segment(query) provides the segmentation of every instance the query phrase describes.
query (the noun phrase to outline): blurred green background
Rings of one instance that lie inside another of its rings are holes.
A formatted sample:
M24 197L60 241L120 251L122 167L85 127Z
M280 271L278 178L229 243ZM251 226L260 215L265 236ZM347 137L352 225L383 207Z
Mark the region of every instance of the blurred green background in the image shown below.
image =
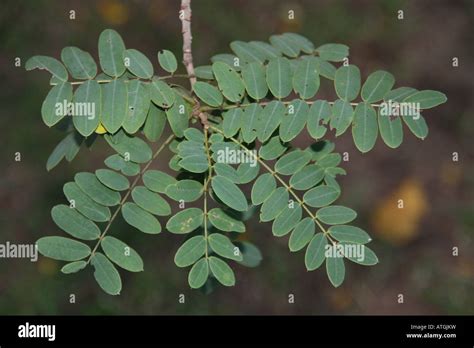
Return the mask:
M372 235L371 248L377 252L381 263L370 268L348 263L345 283L337 290L331 286L323 269L309 273L304 268L304 253L289 253L286 238L273 238L269 225L259 225L256 218L248 222L246 238L257 244L265 257L260 267L252 270L235 265L237 284L234 288L219 288L210 296L188 288L187 271L176 267L172 259L183 238L165 232L157 236L145 235L119 222L113 226L113 234L121 237L139 251L145 262L145 272L134 274L122 272L123 288L121 295L114 297L104 294L95 283L90 269L74 275L64 275L59 272L61 263L41 257L35 264L28 260L0 259L0 314L474 314L474 231L474 173L473 34L474 1L290 1L200 0L193 3L193 45L195 65L207 64L212 54L230 52L228 45L233 40L267 40L270 35L287 31L302 33L318 46L329 41L350 45L351 63L360 66L363 77L378 69L388 70L396 76L398 86L440 90L448 95L448 103L424 113L430 127L430 136L423 142L406 131L404 142L398 150L391 150L379 139L373 152L363 155L356 150L349 132L337 139L336 151L349 153L350 161L341 163L349 175L340 179L344 191L340 201L360 213L356 223ZM0 16L1 145L0 210L0 243L34 243L40 236L60 233L50 218L50 207L64 201L62 185L76 173L101 167L103 159L113 152L101 138L90 151L84 149L71 164L62 163L50 173L46 173L45 164L49 154L63 136L59 131L45 127L41 120L41 104L49 89L47 72L25 72L23 65L30 56L38 53L59 58L62 47L73 45L89 51L97 58L97 38L104 28L113 28L120 32L127 46L141 50L157 65L156 54L159 49L170 49L179 57L182 43L178 1L127 1L113 0L83 1L3 0ZM405 199L405 209L397 209L398 198ZM21 57L22 67L14 67L14 57ZM69 20L69 10L76 10L76 20ZM295 20L288 20L288 10L295 10ZM452 57L459 57L459 67L452 67ZM22 162L14 162L15 152L21 152ZM69 294L76 294L76 304L69 304ZM288 304L288 294L295 294L295 304ZM181 293L187 297L184 305L177 302ZM459 153L459 162L452 162L453 151ZM459 247L459 256L452 256L452 247ZM398 294L404 294L404 304L397 303ZM404 20L396 18L400 9L404 12ZM164 158L157 167L168 168Z

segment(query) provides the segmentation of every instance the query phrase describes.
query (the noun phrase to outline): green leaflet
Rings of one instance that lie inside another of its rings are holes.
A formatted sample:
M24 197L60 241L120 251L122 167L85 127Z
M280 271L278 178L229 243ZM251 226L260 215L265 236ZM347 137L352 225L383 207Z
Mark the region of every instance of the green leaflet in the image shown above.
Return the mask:
M115 77L119 77L124 73L126 68L123 60L123 56L125 49L125 45L120 35L114 30L110 29L106 29L100 34L99 39L98 48L99 46L99 57L100 65L102 69L107 75Z
M405 123L409 128L414 135L419 138L423 140L427 137L428 133L428 127L425 120L422 115L412 116L407 115L402 117Z
M75 182L69 182L64 185L63 189L64 193L68 200L75 208L78 211L86 217L91 220L99 222L104 222L110 220L111 214L109 208L101 205L97 203L87 196L79 187Z
M184 135L187 140L194 141L201 143L204 143L204 135L201 131L196 128L189 128L184 131Z
M57 85L52 88L49 92L42 105L41 109L41 113L43 121L48 127L51 127L58 123L63 117L67 115L67 107L64 107L64 103L70 103L73 97L73 92L72 87L69 83L65 82Z
M109 169L98 169L95 173L100 182L106 186L114 190L119 191L127 190L130 186L128 179L124 176L116 172Z
M329 43L331 44L326 44L319 46L316 50L316 51L321 59L329 61L338 62L344 60L349 54L349 47L345 45L341 44L335 44Z
M285 235L289 233L300 221L302 217L302 206L296 203L291 204L293 205L288 204L276 218L273 223L272 227L272 231L273 235L280 237Z
M185 234L191 232L197 228L202 225L204 215L203 211L199 208L189 208L179 212L169 219L166 225L167 230L172 233L179 234Z
M263 203L261 207L260 216L260 221L265 222L270 221L274 219L288 206L289 202L289 194L285 187L279 187L275 189Z
M263 65L258 62L252 62L243 66L241 72L244 84L248 94L254 99L258 101L266 96L268 92L268 88L265 77L265 69Z
M171 51L167 50L163 50L159 52L158 53L158 60L161 67L166 71L172 74L177 70L177 61L175 56Z
M350 65L346 66L341 66L336 72L334 81L336 92L340 99L344 100L348 102L352 101L358 96L360 89L361 83L361 79L360 72L359 68L354 65Z
M323 168L316 164L312 164L306 166L293 174L290 180L290 185L293 189L300 190L306 190L316 185L323 179L325 174Z
M228 179L234 183L239 183L239 177L236 170L230 165L225 163L221 163L218 159L218 163L214 163L214 170L217 175L222 176Z
M269 44L265 42L259 41L253 41L249 42L249 44L252 48L261 53L266 59L266 60L270 60L281 56L281 52L276 48Z
M235 109L231 109L223 114L223 118L222 129L224 133L225 137L229 138L235 135L241 127L242 121L243 112L241 108L233 108Z
M289 247L290 251L294 252L298 251L302 249L310 242L313 237L315 233L315 225L312 219L308 217L306 217L297 224L290 236L289 241Z
M266 160L272 160L277 158L281 156L287 149L287 147L282 144L280 140L279 136L275 136L269 139L266 143L265 142L259 150L259 157Z
M240 59L234 55L230 54L218 54L211 57L211 61L214 63L217 62L221 62L226 64L230 67L237 71L240 71ZM213 72L214 76L216 75Z
M188 280L188 282L191 288L196 289L197 289L203 286L206 282L209 276L209 266L208 261L206 258L202 258L202 259L195 263L191 269L189 273Z
M123 57L124 63L127 68L131 73L140 78L145 79L150 79L153 75L154 71L153 66L149 59L145 55L139 51L135 49L128 49L123 52Z
M150 148L146 142L140 138L127 135L127 134L122 131L120 131L114 135L106 135L105 138L111 147L126 159L138 163L145 163L151 160L152 156L152 152Z
M203 235L199 235L193 237L189 239L177 250L174 260L175 264L179 267L187 267L193 264L203 256L206 252L207 244L205 239Z
M350 243L342 242L338 244L344 246L344 250L348 250L353 251L346 255L343 256L355 263L366 266L371 266L376 264L379 262L378 258L374 252L370 249L364 245L355 245ZM364 249L360 252L360 248Z
M196 95L204 102L209 105L215 107L220 106L223 102L223 97L220 91L215 87L209 83L197 81L193 86L193 90Z
M384 101L393 100L391 101L401 102L407 97L412 95L417 92L417 90L413 88L409 87L401 87L394 89L387 93L384 97Z
M24 68L28 71L35 69L46 70L49 72L57 79L64 82L68 80L68 74L65 68L61 62L54 58L46 56L34 56L27 60Z
M180 180L173 184L167 186L165 192L167 196L176 201L184 200L184 202L191 202L197 200L203 193L203 185L195 180L190 180L184 179L186 180Z
M328 233L337 240L341 242L345 242L362 244L366 244L372 240L366 232L359 228L354 226L344 225L336 225L332 226L328 229Z
M122 207L121 212L123 217L127 223L141 231L145 233L152 234L157 234L161 232L161 226L158 220L151 214L146 211L136 204L130 202L126 202Z
M211 272L220 283L225 286L235 286L235 276L231 268L227 264L227 263L217 257L211 256L209 259L209 265Z
M316 69L316 64L314 60L309 59L305 59L298 62L297 67L294 73L292 82L295 92L299 94L302 99L308 99L313 97L317 92L319 88L320 84L320 80L319 75Z
M97 66L93 58L88 52L84 51L79 48L75 47L64 47L61 52L61 59L71 74L73 78L78 79L93 79L97 74ZM67 74L66 77L67 80Z
M91 254L91 250L89 246L81 242L67 238L56 236L47 236L39 239L36 243L38 250L41 254L45 256L56 260L69 261L75 261L83 259Z
M328 168L337 166L340 163L341 159L341 155L337 153L331 153L324 156L323 156L316 160L318 165L324 168Z
M231 102L236 102L240 101L243 97L245 92L245 87L242 80L237 72L227 64L222 62L214 62L212 65L212 69L218 83L219 88L224 96Z
M278 127L285 114L286 109L283 103L279 101L273 101L267 104L261 113L259 118L257 122L257 136L260 141L263 142L267 141Z
M307 164L308 164L311 159L311 153L297 149L290 152L281 157L275 164L275 171L281 174L285 175L289 175L293 174L303 168Z
M155 76L152 81L149 85L151 100L156 104L161 107L166 108L170 108L173 104L177 98L173 90L170 86Z
M65 157L67 161L71 161L79 151L81 143L82 143L82 139L78 139L77 133L69 133L53 150L48 159L46 165L46 169L49 171L59 164L60 161Z
M325 134L327 130L325 125L329 120L332 114L331 106L327 101L323 100L316 100L312 105L309 111L307 126L308 131L312 138L317 139L315 140L322 138Z
M187 105L184 101L182 97L176 94L176 99L174 104L171 108L166 111L166 115L170 126L174 134L178 137L183 137L184 133L184 130L188 128L189 118L190 111Z
M166 216L171 214L171 208L167 201L158 194L149 190L143 186L136 186L132 191L131 195L135 203L142 208L147 211L155 215L162 216Z
M239 248L233 244L229 238L221 234L217 233L213 233L208 236L209 245L214 252L218 255L222 257L237 261L242 261L243 259L242 255Z
M333 205L335 206L330 206L319 209L316 214L316 218L317 218L322 222L329 225L344 224L350 222L356 218L357 214L354 210L343 206Z
M295 33L284 33L283 36L292 41L293 41L294 45L296 46L302 51L306 53L311 54L314 52L314 46L312 42L305 37L299 34Z
M85 240L94 240L98 238L100 234L100 230L95 223L86 218L74 209L69 207L65 205L57 205L51 209L51 214L52 218L56 225L69 234L74 237Z
M335 66L325 60L322 59L318 57L312 57L310 58L314 60L316 64L316 69L320 75L328 79L333 80L335 79L336 70L337 70Z
M270 61L267 66L266 75L266 80L269 88L271 92L275 97L279 99L287 97L290 93L292 89L291 69L288 59L284 58L277 58Z
M344 133L352 123L354 113L352 107L349 102L339 99L334 102L333 109L333 113L330 122L331 129L336 129L336 137Z
M391 90L395 82L395 79L393 75L385 71L380 70L370 74L363 86L361 92L361 96L364 101L368 103L373 103L382 100L387 93Z
M209 220L213 226L222 231L229 232L237 232L241 233L245 232L245 226L243 222L236 219L226 213L226 212L219 208L215 208L208 211L208 216Z
M75 273L85 268L87 264L85 261L76 261L67 264L62 267L61 270L64 274L70 274Z
M148 85L138 80L130 80L128 83L127 93L128 91L128 111L122 125L126 132L130 134L136 133L143 125L148 114L157 113L157 111L152 110L160 110L154 104L150 103L150 94Z
M251 104L243 109L241 129L243 140L247 143L254 141L257 135L256 129L259 121L258 120L263 110L261 106L255 103L256 104Z
M296 138L298 134L300 134L304 127L308 118L309 108L307 104L303 101L297 99L292 101L287 108L287 114L283 118L280 125L280 129L279 134L282 141L288 142Z
M125 175L130 176L136 176L140 171L140 166L136 163L130 161L126 161L123 157L117 154L110 156L103 162L108 166L108 167L115 170L120 171Z
M119 295L122 287L122 284L120 276L116 268L102 253L96 252L92 258L91 263L95 270L94 272L94 276L97 282L102 289L107 293L111 295Z
M241 41L234 41L230 43L231 50L245 63L249 63L254 62L263 63L265 60L265 56L259 51L252 48L248 43Z
M304 202L309 206L318 208L326 206L334 202L340 195L340 191L331 186L321 185L310 190L305 193L303 197Z
M386 145L392 148L397 148L402 143L403 139L403 130L401 121L400 117L393 117L389 115L381 115L381 109L379 109L378 119L380 134L382 138Z
M181 159L178 163L180 167L190 172L197 173L203 173L207 171L209 167L208 159L207 158L205 154L190 154L192 155L187 155Z
M235 244L239 247L243 256L243 260L238 262L240 264L246 267L255 267L259 266L263 258L261 253L259 249L253 244L249 242L243 241L244 242L239 242Z
M285 55L289 57L294 58L298 56L299 54L299 47L298 43L294 42L290 37L282 35L272 35L269 40L272 45L279 51L283 53Z
M209 80L213 80L214 78L213 72L212 71L212 67L209 65L205 65L207 66L201 66L195 67L195 74L197 78Z
M359 103L356 107L354 113L354 119L352 129L352 135L356 146L360 151L364 153L370 151L374 146L376 142L378 134L378 129L377 118L376 113L374 109L370 104L366 103Z
M326 260L326 271L329 279L333 286L336 287L340 286L344 280L345 276L345 269L344 262L342 257L328 257Z
M440 92L432 90L424 90L415 93L405 98L402 102L409 103L418 103L421 109L429 109L444 103L447 101L446 95Z
M325 249L328 241L323 233L317 233L311 240L307 248L305 255L305 266L308 271L313 271L321 266L325 259Z
M253 181L258 174L259 174L260 168L259 164L257 162L253 163L244 162L246 163L241 163L238 167L236 172L239 178L238 183L243 184L249 183L249 182Z
M101 242L101 246L105 254L109 259L122 268L131 272L138 272L143 271L143 261L138 253L134 249L130 247L125 243L114 237L106 236Z
M82 135L86 137L90 136L98 126L100 121L101 107L101 89L98 83L93 80L85 82L77 88L74 94L73 101L77 107L79 105L83 105L83 114L72 117L74 125L78 132ZM87 113L86 111L91 111L91 114Z
M110 133L114 133L118 131L122 125L128 113L128 103L127 86L123 80L112 80L114 81L101 85L102 93L102 107L101 122L104 127Z
M262 204L272 193L276 188L276 183L275 179L271 173L265 173L260 176L255 182L252 188L251 195L252 204L257 205Z
M143 130L146 137L149 141L154 142L158 141L162 134L167 120L165 111L155 106L154 104L150 103L150 106Z
M248 207L247 201L245 196L239 188L232 182L228 179L222 176L216 176L212 178L211 184L214 194L225 204L235 210L240 211L247 211Z
M311 146L306 149L311 152L312 152L313 155L312 160L314 161L318 161L329 154L335 149L335 145L333 142L326 140L321 140L317 142L312 144Z
M96 202L102 205L107 206L114 206L119 204L121 197L119 193L115 191L110 189L101 183L94 174L85 172L75 174L74 179L79 188L91 198Z

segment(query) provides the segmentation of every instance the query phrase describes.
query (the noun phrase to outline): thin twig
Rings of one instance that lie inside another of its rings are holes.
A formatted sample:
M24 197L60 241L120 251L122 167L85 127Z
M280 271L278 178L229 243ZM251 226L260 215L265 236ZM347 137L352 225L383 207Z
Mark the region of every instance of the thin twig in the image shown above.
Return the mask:
M175 78L189 78L189 75L185 74L173 74L175 75L157 76L155 77L159 80L163 80ZM124 83L129 83L127 82L138 80L138 81L149 82L152 80L150 79L146 79L132 78L128 80L124 80ZM70 82L66 81L71 85L80 85L85 83L89 81L90 80L85 80L83 81L72 81ZM114 81L114 79L109 79L107 80L95 80L96 82L100 84L107 83ZM51 83L49 84L53 86L58 85L58 83Z
M183 49L183 63L189 76L189 79L192 87L196 81L193 62L192 49L192 43L191 20L192 13L191 10L191 0L181 0L181 10L179 16L182 23Z
M269 104L269 103L273 101L264 101L260 102L258 101L254 103L239 104L229 105L225 105L217 107L213 107L207 106L201 107L200 110L204 112L208 111L219 110L228 110L236 108L240 108L249 106L253 104L257 104L261 106L265 106ZM303 100L306 104L310 105L316 102L318 100ZM293 101L280 101L284 104L287 105L292 103L295 101L291 100ZM373 107L381 107L384 105L382 104L369 104ZM350 105L355 106L363 102L351 102ZM327 102L331 105L332 105L336 102L332 101Z

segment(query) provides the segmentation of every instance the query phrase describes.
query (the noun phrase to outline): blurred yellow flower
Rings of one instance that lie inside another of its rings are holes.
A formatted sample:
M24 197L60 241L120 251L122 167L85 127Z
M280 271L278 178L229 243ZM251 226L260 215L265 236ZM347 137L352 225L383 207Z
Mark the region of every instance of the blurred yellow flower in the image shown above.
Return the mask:
M103 123L99 123L98 127L96 128L95 133L99 134L103 134L107 133L107 131L103 125L101 124Z
M116 25L120 25L126 23L129 17L129 13L128 6L121 1L115 0L101 0L98 4L97 8L98 8L99 13L103 19L107 24Z
M372 217L373 233L392 244L397 245L403 245L414 239L418 234L418 227L421 220L427 211L428 205L424 190L419 180L414 178L408 178L401 183L389 196L381 200L376 209Z

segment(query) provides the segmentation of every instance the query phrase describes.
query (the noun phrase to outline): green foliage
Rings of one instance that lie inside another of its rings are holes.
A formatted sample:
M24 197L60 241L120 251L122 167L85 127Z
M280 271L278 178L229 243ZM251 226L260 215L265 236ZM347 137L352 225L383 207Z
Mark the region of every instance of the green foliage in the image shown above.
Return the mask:
M190 88L167 81L179 77L177 59L172 52L163 49L157 54L159 66L170 75L156 76L152 61L135 49L127 49L117 31L107 29L99 36L99 72L92 56L76 47L65 47L61 53L61 60L43 56L31 57L26 64L26 70L43 69L51 73L53 86L42 105L41 112L44 123L49 127L61 124L67 133L51 153L46 166L50 171L64 159L71 161L84 145L89 147L102 136L115 152L104 160L106 168L99 168L93 173L77 173L73 181L65 184L63 190L67 201L52 208L52 220L70 237L50 236L40 238L37 243L41 255L68 262L61 270L67 275L93 267L95 280L106 293L113 295L121 293L122 283L118 268L132 272L143 271L144 263L138 252L127 244L133 242L133 232L122 241L112 236L114 219L120 215L129 226L148 234L158 234L164 230L185 240L176 249L174 261L179 268L189 268L188 281L190 288L212 288L213 284L236 285L233 266L257 267L263 256L246 234L246 221L257 215L261 223L270 222L273 236L287 238L290 252L304 251L304 263L309 272L324 266L330 283L337 288L345 279L345 259L364 266L377 265L378 257L366 246L371 240L369 233L350 224L358 214L348 207L333 204L342 195L337 176L346 174L334 143L323 139L332 133L340 137L350 129L355 146L363 154L374 148L379 134L385 144L393 149L401 145L403 138L403 123L417 138L424 139L428 133L428 127L420 112L446 102L446 96L441 92L403 87L393 88L396 80L388 71L375 71L363 80L358 66L346 64L350 49L342 44L323 44L315 48L312 42L299 34L287 33L270 37L270 43L234 41L230 45L232 53L215 54L209 63L195 69L196 83ZM69 118L69 110L57 110L57 103L70 103L94 105L95 115ZM171 151L170 173L149 168L164 150ZM325 101L318 95L326 78L333 87L338 99ZM310 137L316 141L305 148L297 145L305 128ZM411 107L411 114L400 113L405 104ZM162 140L167 125L171 128L171 135ZM204 127L193 126L198 118ZM78 81L69 81L68 72Z

